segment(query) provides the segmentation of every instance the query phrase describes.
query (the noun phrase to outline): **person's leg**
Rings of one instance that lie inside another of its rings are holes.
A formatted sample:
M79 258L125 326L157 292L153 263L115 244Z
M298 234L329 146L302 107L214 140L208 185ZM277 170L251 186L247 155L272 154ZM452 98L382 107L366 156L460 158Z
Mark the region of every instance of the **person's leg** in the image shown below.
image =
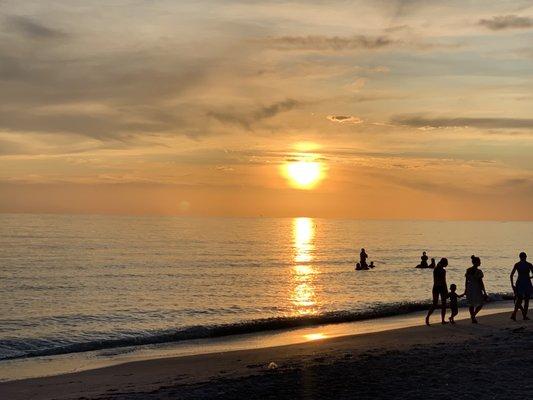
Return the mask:
M529 304L530 295L526 295L524 299L524 304L522 314L523 312L523 318L524 320L528 320L529 319L527 316Z
M476 307L474 313L474 317L477 316L477 315L481 309L482 309L483 305L480 305Z
M471 306L470 305L469 310L471 319L473 323L476 323L477 322L475 318L475 307Z
M523 315L524 311L524 310L522 306L522 296L518 295L516 295L515 300L515 307L512 313L511 318L512 320L516 321L516 315L519 309L520 310L521 310Z
M441 293L442 306L441 311L441 322L442 324L446 324L445 318L446 314L446 295L445 293Z
M433 302L428 311L425 321L428 326L430 325L429 320L430 317L433 312L436 308L438 304L438 294L434 289L432 292L433 300Z

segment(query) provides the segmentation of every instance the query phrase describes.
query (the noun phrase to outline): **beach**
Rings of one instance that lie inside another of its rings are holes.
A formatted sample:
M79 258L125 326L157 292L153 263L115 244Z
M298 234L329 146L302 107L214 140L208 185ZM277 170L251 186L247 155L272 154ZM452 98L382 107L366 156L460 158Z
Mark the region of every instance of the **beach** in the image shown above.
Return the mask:
M26 399L181 399L318 398L399 399L452 398L479 398L506 399L522 397L533 389L529 379L533 364L533 329L530 321L511 322L508 312L479 317L480 322L477 326L464 319L453 325L434 324L430 327L418 326L373 333L310 341L303 344L140 361L70 374L0 383L0 397L11 400Z

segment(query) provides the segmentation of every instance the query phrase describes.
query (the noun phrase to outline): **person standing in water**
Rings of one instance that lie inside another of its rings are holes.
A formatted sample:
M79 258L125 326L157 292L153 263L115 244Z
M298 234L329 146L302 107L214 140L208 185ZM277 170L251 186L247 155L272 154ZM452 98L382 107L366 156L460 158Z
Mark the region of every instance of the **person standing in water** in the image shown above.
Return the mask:
M420 267L424 268L428 268L428 256L427 256L425 251L424 251L421 257L421 260Z
M432 314L437 307L438 309L439 298L440 296L441 302L441 323L446 324L445 318L446 314L446 301L448 294L448 289L446 281L446 271L445 269L448 264L448 260L446 258L442 258L436 266L433 271L433 275L434 281L432 292L433 302L429 310L425 320L426 325L430 325L429 319Z
M528 320L527 313L528 312L529 300L533 292L533 286L531 281L533 274L533 265L527 261L527 255L524 251L519 254L520 261L514 265L510 276L511 284L515 297L515 307L510 319L516 320L516 315L519 309L521 309L524 320ZM515 284L513 280L515 272L517 272L518 276ZM522 301L524 302L522 307Z
M368 268L368 265L366 261L368 257L367 253L366 253L364 248L362 248L360 254L360 264L362 269Z
M481 261L479 257L472 255L471 258L473 266L467 269L465 276L465 292L466 296L472 323L478 324L476 317L482 308L485 300L488 296L484 285L483 278L484 277L483 273L479 268Z

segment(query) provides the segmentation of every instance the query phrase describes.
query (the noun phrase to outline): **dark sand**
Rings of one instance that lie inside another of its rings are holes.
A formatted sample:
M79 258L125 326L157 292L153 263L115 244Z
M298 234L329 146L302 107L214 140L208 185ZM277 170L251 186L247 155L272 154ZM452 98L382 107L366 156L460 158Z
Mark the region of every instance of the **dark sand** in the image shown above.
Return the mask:
M524 399L533 397L533 330L531 321L512 322L507 312L479 318L479 326L463 320L454 326L436 324L430 327L420 326L377 333L335 338L288 346L135 362L106 368L59 376L10 382L0 384L0 400L33 399L133 399L137 400L168 399L452 399ZM268 369L269 362L275 362L278 368Z

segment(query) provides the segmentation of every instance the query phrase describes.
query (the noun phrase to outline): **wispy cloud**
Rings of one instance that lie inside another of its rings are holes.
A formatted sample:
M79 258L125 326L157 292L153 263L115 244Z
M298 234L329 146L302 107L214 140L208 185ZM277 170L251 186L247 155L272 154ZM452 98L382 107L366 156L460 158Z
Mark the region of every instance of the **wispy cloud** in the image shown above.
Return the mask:
M533 18L529 17L513 15L506 15L502 16L495 16L490 19L483 19L479 20L479 24L488 28L489 29L499 31L497 30L516 29L524 29L533 28Z
M239 125L246 129L251 129L253 124L262 120L273 117L283 112L289 111L301 104L299 101L292 99L288 99L277 102L251 110L237 110L215 111L210 111L207 115L221 122L232 124Z
M28 17L12 15L5 18L7 28L26 37L34 39L54 39L66 37L68 35L60 30L49 27Z
M533 129L533 119L521 118L483 118L461 117L456 118L444 117L430 118L422 116L409 116L397 116L392 118L392 122L398 124L422 128L427 127L435 128L458 127L470 127L488 129Z
M282 50L313 50L322 51L326 50L335 51L365 49L369 50L378 49L393 45L396 41L386 36L375 36L357 35L348 37L313 35L307 36L286 36L270 38L265 40L272 47Z

